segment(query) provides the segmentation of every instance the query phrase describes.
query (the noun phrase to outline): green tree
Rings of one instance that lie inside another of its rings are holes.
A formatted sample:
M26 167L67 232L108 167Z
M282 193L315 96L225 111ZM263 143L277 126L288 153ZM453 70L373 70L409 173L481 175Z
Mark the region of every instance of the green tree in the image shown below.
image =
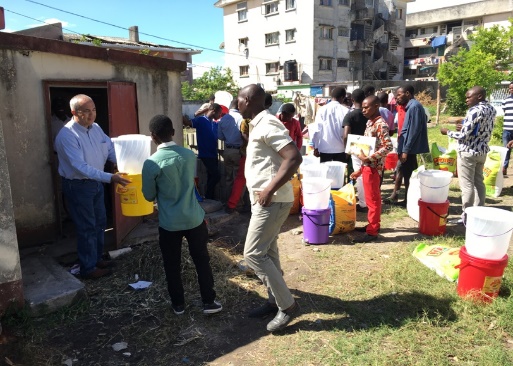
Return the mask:
M449 86L447 94L447 105L450 113L459 115L464 114L467 108L465 101L465 94L467 90L474 86L478 85L484 87L489 93L496 88L499 82L507 78L503 71L508 69L512 61L512 50L511 41L513 38L513 23L510 19L510 25L507 29L496 25L486 29L482 27L478 28L477 32L469 36L472 45L469 51L463 48L455 55L450 57L447 62L440 65L439 71L437 76L441 84Z
M182 95L184 100L199 100L203 101L206 100L217 91L226 91L236 97L239 89L238 84L233 80L232 71L228 68L223 69L220 67L215 67L206 72L200 77L193 80L192 84L185 82L182 83Z

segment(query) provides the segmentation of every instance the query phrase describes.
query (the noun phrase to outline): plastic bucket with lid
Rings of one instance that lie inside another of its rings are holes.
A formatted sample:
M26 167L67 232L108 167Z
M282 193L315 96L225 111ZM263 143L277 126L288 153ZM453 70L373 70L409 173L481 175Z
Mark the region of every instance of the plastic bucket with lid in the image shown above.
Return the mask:
M462 262L456 268L460 269L458 280L457 290L460 297L485 302L491 302L494 298L498 296L502 281L503 274L508 262L508 256L504 255L500 260L486 260L475 257L468 254L466 246L460 248L459 256Z
M120 172L130 174L140 174L145 160L149 158L151 153L151 137L145 135L135 134L131 134L127 135L122 135L112 139L115 150L118 169Z
M513 212L492 207L474 206L466 208L465 212L466 216L466 230L465 245L469 255L479 258L493 260L499 260L507 253L513 229Z
M124 176L125 178L131 180L131 183L124 187L121 185L117 185L116 191L120 196L121 207L123 216L142 216L152 214L154 209L153 202L146 201L142 193L142 174L129 174Z
M347 164L341 162L335 161L326 162L321 164L327 166L327 171L326 178L332 181L331 185L331 189L338 189L344 186L345 174Z
M445 234L448 214L449 202L447 199L444 203L428 203L418 199L419 213L419 231L421 234L433 236Z
M324 244L328 242L329 238L329 226L331 209L330 208L318 210L310 210L303 207L302 210L303 230L304 236L304 242L311 244Z
M301 182L303 201L303 205L305 209L314 210L318 210L325 209L329 208L329 202L331 186L331 180L324 178L320 178L303 178Z
M424 202L435 203L443 203L447 200L449 191L449 186L451 182L453 174L451 172L438 170L427 170L419 172L419 177L421 192L421 198Z

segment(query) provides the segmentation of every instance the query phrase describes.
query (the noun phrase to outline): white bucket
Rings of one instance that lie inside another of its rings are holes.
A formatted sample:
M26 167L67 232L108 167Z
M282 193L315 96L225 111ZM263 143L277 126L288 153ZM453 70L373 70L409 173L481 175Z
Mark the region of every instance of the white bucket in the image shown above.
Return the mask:
M483 259L494 260L498 260L502 259L508 250L513 230L513 212L491 207L476 206L465 209L466 217L466 231L465 246L469 255Z
M333 189L338 189L344 187L344 181L347 164L341 162L335 161L326 162L321 164L327 166L327 173L326 178L332 180L331 187Z
M150 157L151 153L151 137L149 136L137 134L131 134L127 135L122 135L116 138L111 138L114 145L117 161L118 170L123 173L132 174L141 174L144 161Z
M319 165L320 163L320 157L316 157L313 155L305 155L301 157L303 158L302 162L300 166L300 170L301 169L305 166L310 165Z
M451 172L439 170L427 170L419 172L420 188L421 198L424 202L431 203L444 203L448 198L449 188L452 178L453 174Z
M317 210L326 209L329 207L329 201L331 186L331 180L324 178L303 178L301 182L303 198L303 205L305 209L313 210Z
M327 174L328 168L326 165L322 164L309 164L311 165L306 165L301 167L300 170L301 175L302 174L303 178L321 178L325 179L327 178Z

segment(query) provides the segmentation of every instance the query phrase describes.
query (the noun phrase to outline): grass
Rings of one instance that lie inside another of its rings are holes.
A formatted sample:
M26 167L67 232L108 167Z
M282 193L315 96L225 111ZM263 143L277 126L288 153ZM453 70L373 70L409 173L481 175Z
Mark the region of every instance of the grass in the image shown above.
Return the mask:
M506 267L500 296L487 306L460 299L456 292L456 285L436 275L412 256L413 249L420 243L446 245L459 248L464 242L464 228L450 229L444 237L425 237L418 235L417 224L408 217L405 209L383 205L382 227L387 236L380 243L347 245L347 237L353 233L336 235L336 245L306 246L300 243L302 236L293 234L302 228L297 216L290 216L279 239L282 262L287 280L302 308L302 313L284 332L270 335L265 332L266 321L245 319L245 311L266 299L266 293L258 278L238 269L247 222L241 215L209 245L218 296L226 310L216 316L206 317L201 314L195 270L185 246L183 252L183 277L188 307L184 316L178 317L171 312L158 244L153 242L134 247L131 255L119 259L115 275L109 278L85 282L89 298L43 318L31 318L26 309L10 312L2 320L4 336L0 343L0 360L17 365L58 365L68 358L77 358L80 365L154 365L203 364L280 365L286 366L307 365L513 365L513 266ZM137 273L142 280L152 281L153 285L145 291L134 291L127 287ZM448 192L452 211L458 211L460 191L455 179ZM513 203L511 188L507 188L501 197L486 203L509 208ZM129 344L130 358L112 351L111 345L124 340ZM447 146L437 127L428 128L429 140ZM387 173L383 189L391 191L391 181Z

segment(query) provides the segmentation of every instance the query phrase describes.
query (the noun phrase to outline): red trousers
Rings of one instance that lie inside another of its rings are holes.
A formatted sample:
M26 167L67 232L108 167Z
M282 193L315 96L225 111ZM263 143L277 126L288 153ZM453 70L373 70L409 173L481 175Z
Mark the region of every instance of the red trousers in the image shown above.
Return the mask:
M362 177L366 202L368 209L368 223L366 231L368 235L378 235L380 228L381 201L380 182L381 178L377 169L366 166L362 166Z
M245 187L246 183L245 174L244 172L246 156L241 156L239 163L239 168L236 176L233 183L231 193L227 203L227 207L234 209L237 205L240 199Z

